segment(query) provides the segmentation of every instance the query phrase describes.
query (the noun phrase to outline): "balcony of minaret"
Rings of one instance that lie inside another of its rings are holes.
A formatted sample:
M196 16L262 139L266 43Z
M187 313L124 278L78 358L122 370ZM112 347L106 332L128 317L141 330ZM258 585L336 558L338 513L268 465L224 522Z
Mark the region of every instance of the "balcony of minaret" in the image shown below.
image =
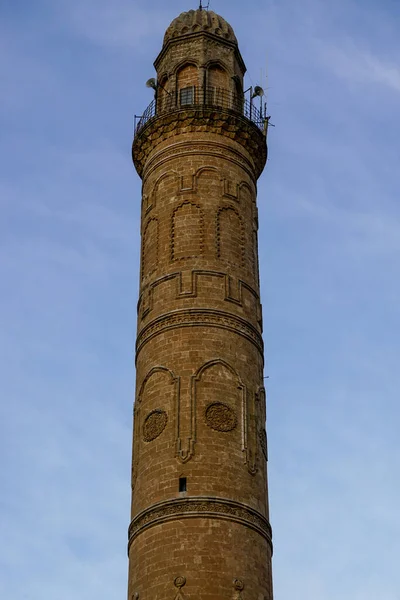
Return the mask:
M252 87L244 94L241 76L233 75L216 60L205 66L199 66L193 61L189 60L178 66L174 72L161 74L157 80L152 80L155 92L154 98L141 116L135 116L134 137L132 152L134 163L140 175L150 153L161 141L183 133L207 132L222 135L238 142L249 152L256 164L256 178L263 169L267 156L267 148L266 141L268 125L268 118L261 98L254 96Z

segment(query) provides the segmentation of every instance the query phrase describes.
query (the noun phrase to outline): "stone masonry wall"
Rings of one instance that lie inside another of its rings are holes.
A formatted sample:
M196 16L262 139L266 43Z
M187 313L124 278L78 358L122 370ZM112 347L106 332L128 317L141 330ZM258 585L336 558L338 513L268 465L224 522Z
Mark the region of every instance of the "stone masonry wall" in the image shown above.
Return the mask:
M132 506L129 533L129 600L272 600L271 556L272 549L267 487L267 452L263 374L262 314L259 293L256 186L265 139L242 119L226 121L235 133L228 134L222 116L220 133L201 123L201 119L176 129L157 130L157 123L139 133L133 144L134 160L143 179L140 286L136 356L136 392L132 468ZM196 81L196 69L192 67L182 71L181 84ZM216 85L227 75L215 67ZM170 56L179 61L172 44ZM253 143L259 152L252 152Z

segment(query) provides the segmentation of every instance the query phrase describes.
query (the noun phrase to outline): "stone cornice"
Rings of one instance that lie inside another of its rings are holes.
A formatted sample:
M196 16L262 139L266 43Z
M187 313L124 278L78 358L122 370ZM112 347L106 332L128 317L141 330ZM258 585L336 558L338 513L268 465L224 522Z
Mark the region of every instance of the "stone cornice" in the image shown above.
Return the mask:
M189 309L185 310L177 310L161 316L148 323L138 334L136 346L136 356L146 342L167 330L183 327L192 327L197 326L222 328L244 337L256 346L260 353L263 354L263 343L262 336L253 325L246 320L231 313L224 311L209 309Z
M235 522L254 530L267 540L272 552L272 531L269 522L261 513L247 505L229 499L213 497L200 497L177 498L157 503L142 511L135 516L131 522L128 531L128 551L135 538L145 530L157 525L173 520L180 520L186 518L206 518L227 520Z
M180 35L175 38L170 39L163 47L159 54L154 62L154 66L157 72L160 63L170 47L175 44L180 43L197 38L205 37L216 41L222 45L228 46L233 48L235 55L244 76L247 69L238 47L237 43L220 37L220 36L204 31L199 31L197 32L191 32L184 35Z
M206 106L196 106L195 108L174 110L152 118L140 130L133 141L132 150L132 156L137 172L141 176L150 155L160 142L184 133L197 140L195 133L213 133L234 141L243 146L253 159L255 178L259 177L265 165L267 158L267 152L266 137L257 126L245 117L230 109L217 108Z
M142 174L143 179L150 176L153 171L161 166L165 165L170 161L174 161L184 156L197 156L201 155L204 157L224 157L224 159L242 168L249 176L253 180L255 187L257 183L254 172L254 166L244 153L237 150L229 144L229 141L225 138L226 143L221 143L218 141L183 140L175 143L171 141L169 145L159 150L154 151L149 158Z

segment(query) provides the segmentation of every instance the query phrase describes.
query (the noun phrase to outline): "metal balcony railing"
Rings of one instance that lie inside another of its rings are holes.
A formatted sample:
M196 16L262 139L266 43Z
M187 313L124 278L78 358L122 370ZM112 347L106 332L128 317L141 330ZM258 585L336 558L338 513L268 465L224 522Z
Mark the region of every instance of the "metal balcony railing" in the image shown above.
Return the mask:
M265 132L268 119L264 113L262 107L258 108L254 105L253 99L249 99L225 89L216 87L201 88L190 86L171 93L161 89L154 99L146 109L143 114L139 116L135 115L134 132L136 136L140 131L153 117L157 117L173 111L205 107L217 109L232 111L241 115L248 119L253 123L261 130Z

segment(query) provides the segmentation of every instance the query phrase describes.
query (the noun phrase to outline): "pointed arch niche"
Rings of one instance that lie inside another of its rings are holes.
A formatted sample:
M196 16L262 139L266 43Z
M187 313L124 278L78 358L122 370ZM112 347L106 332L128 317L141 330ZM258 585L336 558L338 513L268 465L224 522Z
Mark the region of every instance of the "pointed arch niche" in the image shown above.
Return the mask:
M204 218L202 209L199 205L186 199L182 204L175 208L172 214L171 225L171 261L182 259L198 257L203 254L204 242Z
M242 465L246 462L245 452L246 416L246 390L237 372L226 362L220 359L216 359L203 365L192 379L192 391L193 407L196 425L196 455L203 464L212 464L213 477L217 479L223 474L226 479L226 468L233 473L236 468L243 469Z
M151 477L146 476L145 472L155 452L160 454L160 458L157 462L156 470L162 472L164 463L171 461L171 456L167 450L175 448L177 406L179 401L179 378L175 376L173 372L164 366L156 366L149 371L143 381L135 404L134 423L134 432L132 482L132 488L136 485L142 491L138 495L143 498L148 498L156 492L155 487L158 476L154 469ZM160 475L157 485L163 486L163 477ZM162 456L166 456L163 462Z
M242 221L236 209L231 206L220 207L217 213L216 220L216 250L217 258L223 261L234 265L238 267L242 267L244 263L244 234Z
M221 175L218 169L214 167L210 166L205 166L199 169L198 169L195 175L196 183L196 190L199 195L211 197L219 199L223 193L222 186L222 182Z
M232 100L231 91L231 79L225 68L221 64L213 63L207 67L207 103L219 106L229 106Z
M151 208L156 207L159 203L169 201L176 197L178 195L180 187L180 176L174 171L168 171L160 176L155 183L151 195Z
M179 67L176 73L177 105L180 106L195 104L198 98L199 78L199 70L196 64L187 62Z

